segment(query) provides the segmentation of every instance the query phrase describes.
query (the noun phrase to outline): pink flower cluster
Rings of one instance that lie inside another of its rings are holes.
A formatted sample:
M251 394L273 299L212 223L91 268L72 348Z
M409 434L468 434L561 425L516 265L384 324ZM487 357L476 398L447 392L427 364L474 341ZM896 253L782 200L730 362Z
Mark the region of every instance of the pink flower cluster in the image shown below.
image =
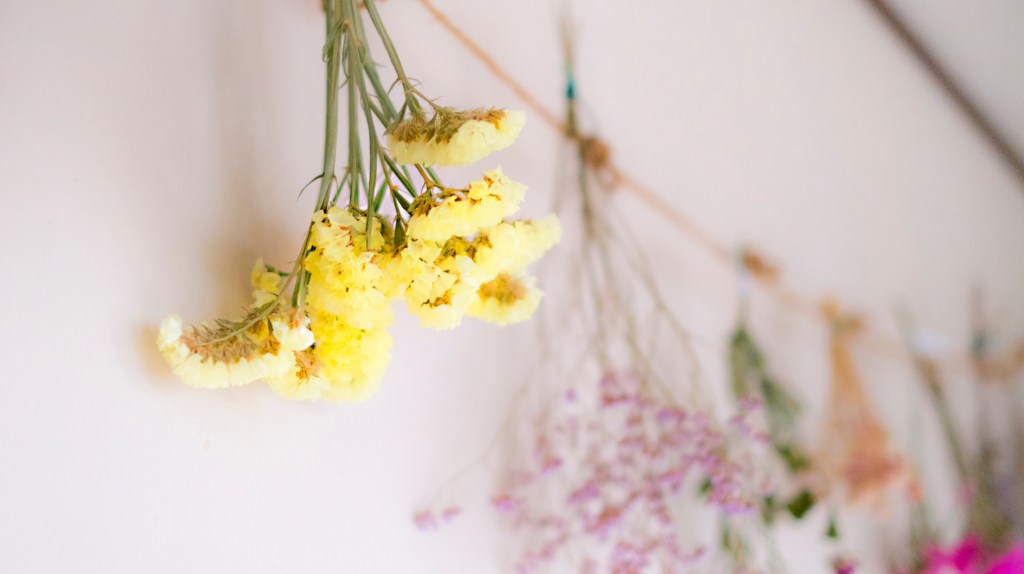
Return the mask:
M977 538L969 536L951 550L943 550L937 547L929 548L926 554L926 567L920 574L1024 574L1024 545L1014 546L1004 553L993 558L987 559Z
M748 492L743 479L746 469L729 455L726 435L706 412L683 408L661 397L642 379L628 374L608 373L596 385L570 390L559 404L552 405L532 429L532 460L507 478L505 488L491 500L495 508L509 516L514 525L528 529L535 544L526 551L516 567L521 574L539 572L568 547L581 563L575 565L583 572L636 573L659 566L661 572L680 572L704 553L702 546L685 547L679 539L680 526L672 507L687 494L696 501L703 480L708 501L726 513L748 512L756 508L757 493ZM745 429L742 417L731 422Z

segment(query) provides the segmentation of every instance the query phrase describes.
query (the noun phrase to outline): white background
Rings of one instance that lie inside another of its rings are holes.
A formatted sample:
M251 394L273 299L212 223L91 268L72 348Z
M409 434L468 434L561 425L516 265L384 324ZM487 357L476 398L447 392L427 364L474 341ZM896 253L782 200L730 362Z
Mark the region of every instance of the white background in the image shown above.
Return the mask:
M282 265L294 257L313 199L296 193L320 169L322 136L322 18L317 0L46 1L4 0L0 4L0 262L4 268L0 403L0 572L224 572L465 573L506 572L513 548L492 516L475 503L493 484L486 468L465 483L466 518L442 532L422 535L408 520L446 478L486 448L530 362L530 325L502 329L475 323L441 334L419 329L404 311L398 313L393 364L376 399L355 405L289 403L260 386L208 393L179 385L154 349L155 324L170 311L190 321L231 314L248 302L248 270L257 255ZM610 143L619 162L729 245L753 244L782 265L785 281L812 295L834 294L868 314L873 329L894 333L889 311L901 301L952 347L967 341L969 291L984 284L1005 341L1024 334L1024 194L1022 188L863 2L853 0L749 2L582 2L578 4L580 89L588 119ZM1024 4L1010 0L972 3L900 1L898 5L1014 139L1024 147ZM439 5L552 109L559 109L562 86L556 3L541 0L502 2L438 0ZM722 376L725 358L715 352L735 317L734 270L724 269L634 200L624 196L619 204L637 224L686 325L712 344L705 367L711 378ZM381 6L409 72L432 94L453 105L521 105L413 1L392 0ZM755 322L778 374L820 406L828 378L824 328L758 297ZM917 455L936 452L937 439L917 433L933 424L904 362L858 353L868 386L900 447ZM508 173L532 186L525 211L542 214L552 199L557 138L535 117L516 145L498 157ZM821 572L824 552L815 545L825 518L815 515L806 529L781 535L797 572ZM889 530L851 527L850 549L872 559ZM932 453L925 464L940 485L949 466Z

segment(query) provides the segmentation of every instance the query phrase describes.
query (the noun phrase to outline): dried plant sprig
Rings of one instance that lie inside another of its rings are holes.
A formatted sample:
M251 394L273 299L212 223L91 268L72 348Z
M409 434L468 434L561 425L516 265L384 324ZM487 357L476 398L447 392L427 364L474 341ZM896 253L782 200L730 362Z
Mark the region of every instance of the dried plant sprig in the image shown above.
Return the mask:
M911 470L905 459L890 448L888 431L875 414L857 370L849 347L851 338L863 327L859 317L842 311L834 301L825 301L821 308L831 322L829 346L832 365L832 374L826 428L816 457L817 463L830 482L830 488L843 491L850 502L860 502L866 499L881 501L888 488L898 485L910 485L913 481Z
M798 400L768 372L766 362L761 350L751 334L745 320L742 316L730 340L730 361L733 395L742 404L746 401L758 401L762 406L767 425L767 438L776 460L784 470L782 482L787 485L788 491L772 492L762 500L762 514L767 524L771 524L778 512L785 511L800 520L815 504L817 496L811 487L812 458L805 445L800 432L798 421L802 408Z
M961 431L950 406L945 387L934 362L912 342L915 329L913 322L907 311L903 310L899 316L913 363L938 418L961 487L968 495L967 501L966 524L968 536L975 536L988 551L1005 550L1012 541L1014 519L1021 509L1021 501L1001 497L997 486L999 473L984 441L982 447L973 453L967 448Z
M736 399L755 398L763 403L767 417L768 429L773 447L791 472L799 472L806 469L810 462L801 438L798 423L802 408L798 400L769 374L763 353L742 319L731 336L730 347L730 362L733 394Z

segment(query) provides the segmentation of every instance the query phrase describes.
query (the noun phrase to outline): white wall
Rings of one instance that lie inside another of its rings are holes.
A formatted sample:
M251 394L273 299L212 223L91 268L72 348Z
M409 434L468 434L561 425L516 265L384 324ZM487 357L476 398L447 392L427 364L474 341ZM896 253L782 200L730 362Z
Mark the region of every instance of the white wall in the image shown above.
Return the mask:
M248 269L258 254L278 263L291 260L310 210L311 197L295 194L318 170L322 132L322 26L318 0L132 2L6 0L0 4L0 247L6 308L0 358L7 366L0 394L0 572L500 572L510 552L504 533L480 506L443 533L421 535L407 518L446 478L487 446L528 363L532 327L500 329L475 323L441 335L420 329L402 312L396 325L394 362L377 399L360 405L288 404L259 386L225 392L194 391L176 382L153 347L154 327L168 311L194 320L232 313L246 303ZM624 166L730 245L750 242L782 264L785 280L812 295L831 293L869 313L873 327L893 333L889 309L906 300L922 322L957 344L966 339L968 293L979 282L997 304L1006 338L1023 335L1024 192L870 11L858 2L596 2L580 5L579 79L587 113ZM946 52L1020 144L1024 133L1021 4L1007 0L967 11L954 2L899 2L935 39L956 38ZM499 2L437 1L550 107L560 109L561 85L555 3L544 0ZM461 105L518 105L513 96L446 35L414 1L392 0L381 7L411 73L444 102ZM733 275L681 238L644 206L625 196L620 205L640 224L685 323L705 339L722 342L734 316ZM822 325L788 315L768 299L757 299L756 321L777 372L817 405L823 400L828 373ZM927 417L906 364L862 353L863 371L902 447ZM532 185L526 212L544 212L556 171L556 137L535 117L516 146L499 157L507 172ZM816 539L815 532L786 535L800 572L822 571L800 545ZM490 487L486 471L466 483L467 504ZM724 364L708 360L708 375L721 377ZM855 539L854 548L870 548L877 540Z

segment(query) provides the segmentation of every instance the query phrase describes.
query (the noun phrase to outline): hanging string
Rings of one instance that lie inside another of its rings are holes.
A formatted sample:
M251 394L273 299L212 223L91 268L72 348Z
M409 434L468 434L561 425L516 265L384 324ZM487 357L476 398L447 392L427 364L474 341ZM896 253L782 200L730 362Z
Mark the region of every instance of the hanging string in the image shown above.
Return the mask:
M675 229L703 248L723 265L735 266L735 251L717 239L706 229L669 203L662 197L613 162L606 150L602 155L602 169L614 182L640 200ZM430 0L418 0L427 12L468 51L483 64L492 75L505 85L534 113L554 130L565 137L573 139L585 137L570 131L566 123L546 107L477 43L473 40ZM752 272L751 277L785 307L792 311L818 320L827 319L822 316L820 298L811 297L781 283L774 274ZM902 340L866 330L860 338L864 347L878 354L897 359L906 359L910 356ZM1024 365L1024 341L1009 350L1003 360L993 360L994 368L1004 372L1010 368L1014 373ZM969 370L974 365L970 356L950 353L933 361L946 370ZM604 145L595 139L587 138L594 145Z

